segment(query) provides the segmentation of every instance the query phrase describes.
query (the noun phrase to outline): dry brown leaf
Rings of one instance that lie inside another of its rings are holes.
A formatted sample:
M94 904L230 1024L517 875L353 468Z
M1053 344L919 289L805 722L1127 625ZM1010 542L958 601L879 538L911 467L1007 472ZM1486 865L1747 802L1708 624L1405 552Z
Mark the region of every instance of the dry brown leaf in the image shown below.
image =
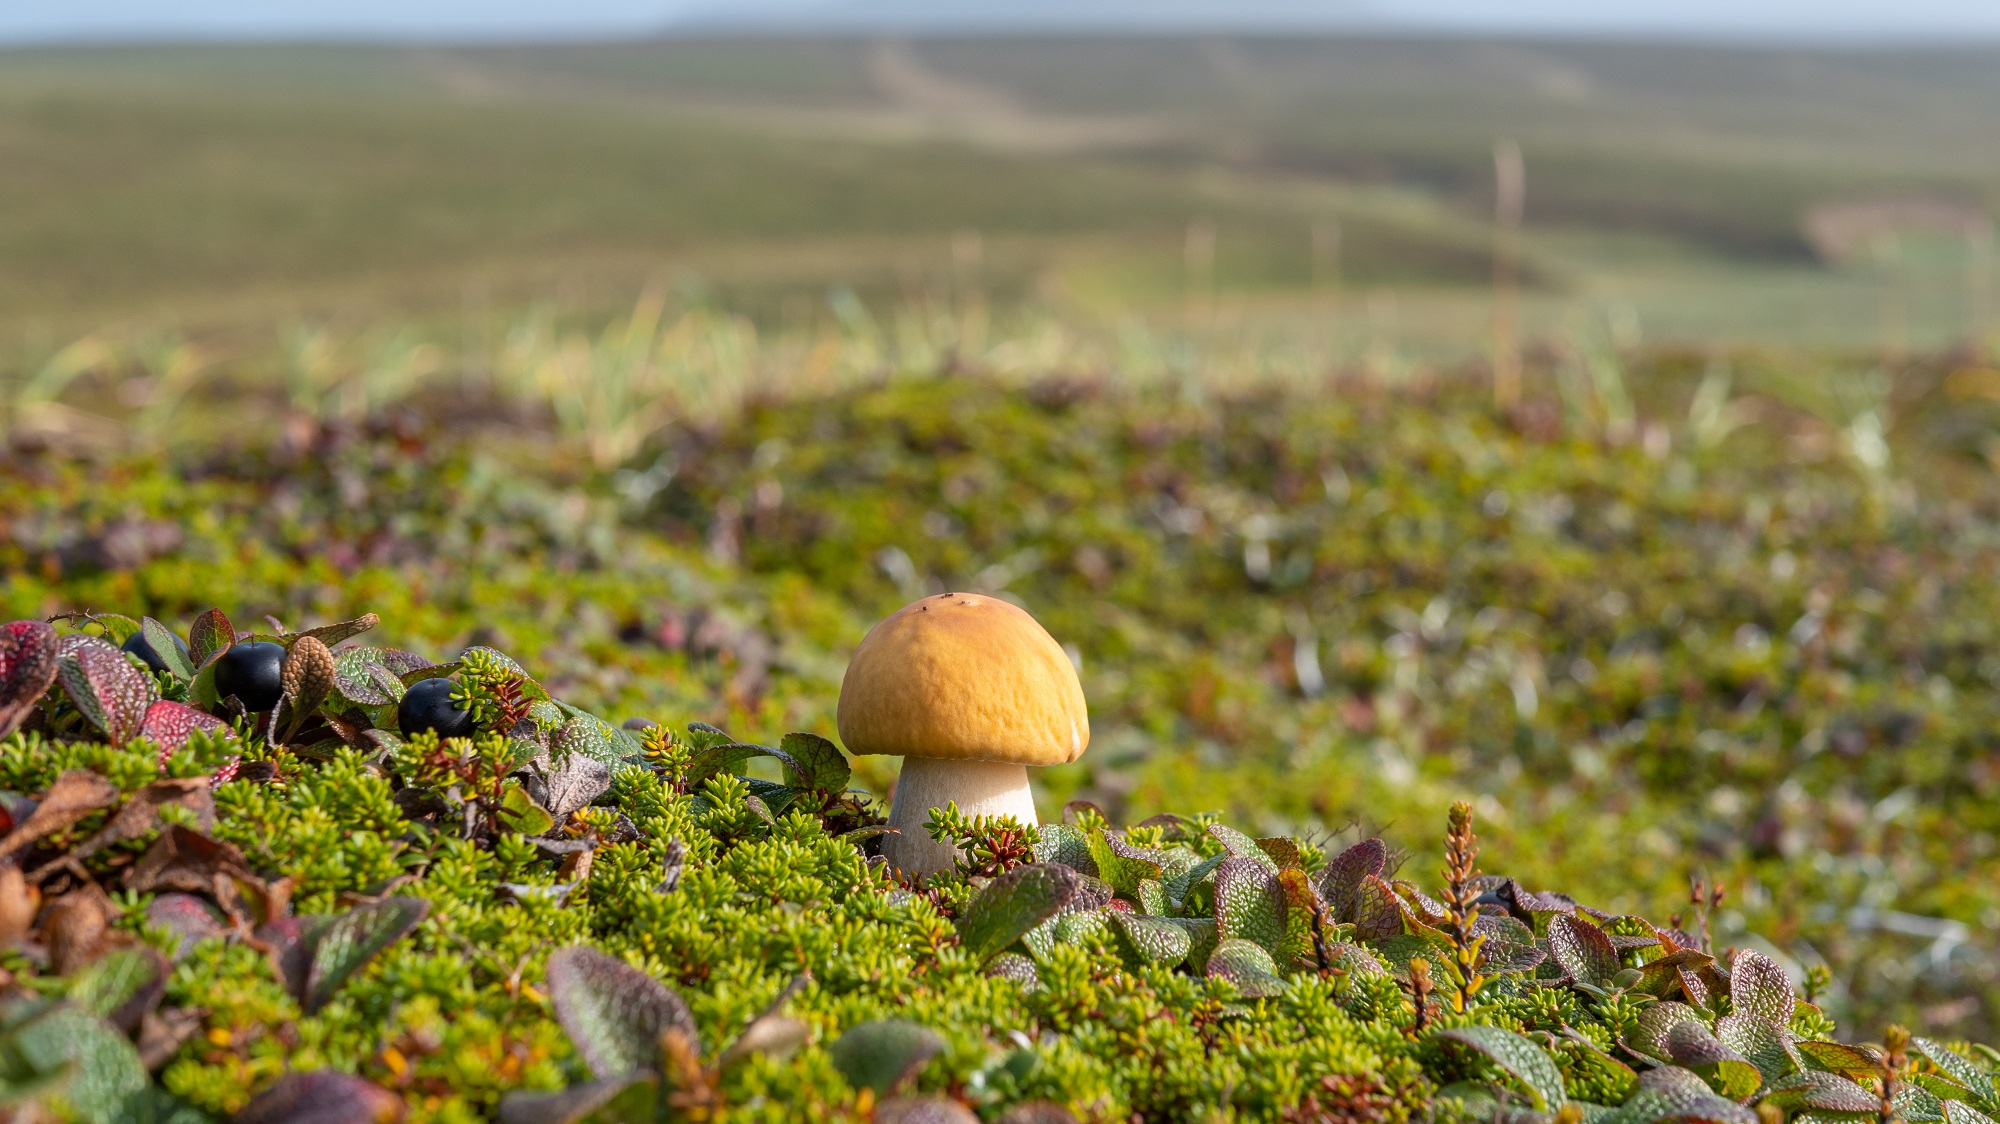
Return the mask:
M68 975L93 960L104 951L110 934L110 925L119 911L100 888L92 883L56 898L42 913L41 938L48 950L51 967L57 975Z
M104 827L65 856L44 865L30 875L31 881L42 882L58 867L75 869L75 865L105 847L140 837L159 827L159 808L171 804L192 810L202 830L213 830L214 808L209 776L164 779L152 782L134 793Z
M29 817L0 842L0 857L14 854L43 837L68 828L93 812L116 804L120 796L119 788L108 779L88 770L72 769L61 774Z

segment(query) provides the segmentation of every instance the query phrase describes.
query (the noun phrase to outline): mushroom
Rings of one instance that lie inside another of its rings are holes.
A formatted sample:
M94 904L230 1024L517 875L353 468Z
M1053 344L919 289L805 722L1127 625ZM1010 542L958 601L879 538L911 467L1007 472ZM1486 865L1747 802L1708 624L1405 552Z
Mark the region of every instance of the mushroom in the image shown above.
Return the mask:
M878 623L862 640L845 673L836 715L840 735L850 753L903 756L889 823L900 833L884 837L883 852L893 868L916 877L950 869L958 855L954 847L933 841L924 827L931 811L953 801L966 815L1008 815L1028 826L1038 821L1025 766L1047 766L1073 761L1083 753L1090 739L1085 701L1075 668L1062 648L1029 613L996 597L950 592L915 601Z

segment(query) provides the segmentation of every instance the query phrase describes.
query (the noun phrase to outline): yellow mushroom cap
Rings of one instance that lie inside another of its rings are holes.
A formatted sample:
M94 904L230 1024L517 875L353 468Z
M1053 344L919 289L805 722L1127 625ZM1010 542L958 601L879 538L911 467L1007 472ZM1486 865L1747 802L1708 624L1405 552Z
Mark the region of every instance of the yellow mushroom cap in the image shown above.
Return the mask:
M1089 733L1085 700L1075 669L1064 651L1029 613L997 597L949 592L915 601L878 623L862 640L846 671L836 714L840 736L850 753L1013 763L1038 767L1074 761L1087 748Z

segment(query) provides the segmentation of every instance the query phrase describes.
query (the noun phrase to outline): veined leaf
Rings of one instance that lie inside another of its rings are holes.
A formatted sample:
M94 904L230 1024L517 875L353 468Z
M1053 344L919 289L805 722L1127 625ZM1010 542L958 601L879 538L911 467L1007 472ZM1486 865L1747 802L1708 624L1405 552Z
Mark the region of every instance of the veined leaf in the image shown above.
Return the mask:
M850 762L832 742L821 736L809 733L790 733L780 740L780 748L791 762L786 771L787 782L793 786L821 792L840 793L848 786L852 773Z
M1321 874L1318 888L1332 919L1337 922L1354 922L1361 887L1365 878L1382 874L1386 870L1388 851L1386 844L1378 838L1370 838L1348 848L1327 863Z
M1469 1026L1439 1030L1436 1035L1462 1044L1479 1052L1518 1081L1536 1108L1543 1111L1552 1111L1567 1102L1567 1095L1561 1071L1552 1058L1532 1041L1517 1033L1493 1026Z
M873 1090L878 1098L886 1097L914 1078L931 1059L944 1050L946 1042L936 1031L909 1020L887 1019L861 1023L847 1030L828 1049L835 1066L853 1087Z
M71 645L69 653L60 660L57 673L70 699L90 722L104 732L111 744L121 746L139 733L147 709L159 696L152 677L136 667L122 651L102 641Z
M1204 971L1207 977L1229 980L1243 996L1251 998L1263 998L1283 994L1286 985L1278 973L1276 964L1266 949L1257 943L1239 938L1220 939L1207 959Z
M324 1005L347 979L386 948L413 931L429 912L429 902L418 897L393 897L352 909L329 922L314 943L301 1006L309 1015Z
M163 623L147 615L141 621L141 632L158 657L165 665L169 674L182 683L191 679L196 669L191 662L191 654L184 654L177 636Z
M1607 935L1598 927L1574 916L1560 914L1551 918L1547 927L1547 939L1550 952L1570 977L1578 982L1601 985L1608 981L1620 971L1622 966L1617 952Z
M190 628L189 639L190 657L196 669L200 669L235 643L235 632L229 618L218 608L213 608L198 616Z
M554 952L548 959L547 982L557 1018L592 1071L602 1079L658 1068L660 1035L671 1028L683 1031L699 1046L694 1023L685 1001L673 990L646 973L591 947L574 946Z
M1273 865L1247 856L1232 856L1217 867L1215 879L1215 916L1219 939L1241 938L1253 941L1276 958L1286 956L1288 921L1285 893Z
M1783 969L1771 958L1751 949L1738 950L1730 966L1730 994L1732 1011L1737 1014L1758 1016L1782 1028L1789 1023L1795 1010L1796 999Z
M1078 874L1070 868L1056 864L1036 863L1020 865L993 880L968 902L956 924L962 944L978 961L985 962L1041 923L1057 915L1076 895Z

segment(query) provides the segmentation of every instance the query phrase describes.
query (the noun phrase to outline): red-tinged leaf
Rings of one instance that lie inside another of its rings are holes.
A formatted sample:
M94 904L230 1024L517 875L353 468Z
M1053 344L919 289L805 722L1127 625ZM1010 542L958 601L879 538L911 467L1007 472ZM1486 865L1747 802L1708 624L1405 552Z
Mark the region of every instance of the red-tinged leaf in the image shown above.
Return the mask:
M288 648L295 646L299 639L312 638L329 647L372 629L379 623L379 616L373 612L354 619L307 629L295 634L287 634L282 639Z
M229 726L213 716L183 704L169 700L160 700L149 705L142 719L139 733L159 746L164 758L185 745L191 732L196 728L228 736L232 733Z
M0 737L6 737L24 724L37 702L58 676L58 640L53 627L41 621L24 620L11 622L0 628Z
M1256 943L1275 958L1287 958L1286 945L1288 922L1285 894L1277 872L1258 860L1264 856L1233 856L1219 865L1215 877L1215 918L1220 939L1243 938Z
M1250 858L1274 872L1280 868L1280 864L1253 838L1239 831L1221 824L1209 824L1207 830L1232 856Z
M158 697L154 681L118 649L102 642L77 645L59 661L58 676L76 708L105 734L110 743L121 746L138 734L147 710Z
M344 982L386 948L411 933L429 912L429 902L418 897L394 897L355 908L330 920L312 943L311 959L301 997L303 1010L310 1015L330 1000Z
M202 898L183 892L170 892L156 895L146 908L146 921L173 934L178 939L171 951L174 959L178 960L200 941L222 937L228 933L222 913Z
M1794 1074L1773 1083L1771 1090L1761 1103L1768 1103L1792 1113L1804 1111L1819 1113L1863 1114L1874 1115L1880 1108L1880 1094L1845 1078L1831 1073L1808 1071Z
M189 681L196 670L191 661L191 651L184 652L177 636L163 623L149 616L141 620L141 632L147 644L152 647L156 656L164 663L169 674L182 683Z
M1739 951L1731 964L1729 989L1733 1011L1739 1014L1754 1015L1781 1026L1789 1024L1795 1009L1796 999L1784 970L1771 958L1754 950L1744 949Z
M1817 1070L1853 1077L1873 1077L1881 1072L1883 1061L1881 1053L1873 1047L1822 1041L1803 1041L1796 1043L1796 1048L1808 1064Z
M1076 895L1079 877L1073 869L1057 864L1037 863L1020 865L990 882L968 902L956 924L963 947L981 963L1005 949L1039 924L1058 914Z
M1264 998L1283 994L1286 986L1271 955L1258 943L1238 938L1221 939L1206 960L1205 974L1208 978L1228 979L1247 998Z
M190 629L189 639L190 657L197 670L235 644L235 632L229 618L218 608L212 608L197 617Z
M1370 838L1350 847L1328 862L1320 877L1318 889L1327 906L1331 919L1337 922L1355 921L1361 886L1366 877L1382 875L1387 866L1388 852L1386 844L1380 838Z

